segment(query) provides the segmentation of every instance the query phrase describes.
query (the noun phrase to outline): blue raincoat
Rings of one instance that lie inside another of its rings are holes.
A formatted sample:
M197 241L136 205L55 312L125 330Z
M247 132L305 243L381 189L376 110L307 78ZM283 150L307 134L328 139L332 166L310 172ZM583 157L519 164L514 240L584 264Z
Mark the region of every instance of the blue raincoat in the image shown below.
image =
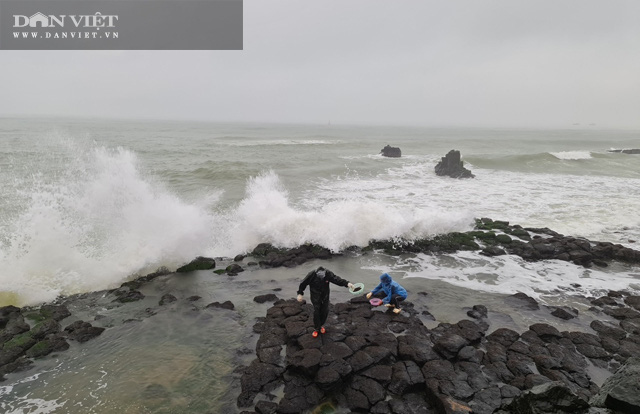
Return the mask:
M405 299L407 298L407 292L401 285L394 281L388 273L384 273L384 274L380 276L381 283L372 290L372 294L375 295L381 291L382 291L387 295L383 300L383 304L389 304L393 294L399 295Z

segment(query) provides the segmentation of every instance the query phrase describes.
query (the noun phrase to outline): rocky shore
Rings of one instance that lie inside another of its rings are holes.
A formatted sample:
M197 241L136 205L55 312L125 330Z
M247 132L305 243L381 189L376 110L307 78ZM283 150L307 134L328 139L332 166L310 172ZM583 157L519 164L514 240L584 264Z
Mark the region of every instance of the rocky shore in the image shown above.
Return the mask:
M552 259L571 262L584 267L598 266L607 267L609 262L616 261L632 264L640 264L640 251L609 242L600 242L563 235L548 228L527 228L504 221L483 218L476 220L475 230L465 232L454 232L426 239L415 240L410 242L398 240L372 241L364 249L356 246L346 249L347 252L362 252L381 250L390 255L399 255L405 253L425 253L429 254L448 253L459 251L478 251L487 256L496 256L510 254L519 256L528 261L548 260ZM335 253L321 246L308 244L291 249L283 249L264 243L256 247L250 255L259 260L258 264L263 267L294 267L312 259L328 259L344 252Z
M598 395L599 388L590 378L590 366L596 366L613 372L631 357L640 354L640 296L630 296L622 292L611 292L606 296L592 300L592 312L614 315L616 323L595 321L590 325L595 333L561 331L546 323L533 323L525 333L503 328L492 330L487 318L489 310L481 304L468 311L469 318L454 324L441 323L435 329L427 329L420 319L431 316L422 306L427 294L417 294L417 301L406 304L401 315L371 307L365 296L332 306L328 322L328 333L317 338L312 337L311 305L291 300L278 300L254 326L254 331L261 333L256 348L256 358L243 372L238 406L254 409L242 413L301 413L316 407L342 407L352 411L378 414L439 413L462 413L489 414L498 410L502 413L613 413L640 413L637 391L617 385ZM539 306L535 301L523 294L507 298L517 306ZM635 360L633 374L625 383L637 386L640 374ZM279 398L275 395L280 388L285 394ZM611 397L612 389L618 389L618 395Z
M640 405L632 399L626 385L602 385L592 377L594 368L611 375L618 369L637 382L637 364L626 367L630 357L640 355L640 298L624 290L588 300L591 307L585 314L569 306L547 308L544 315L536 314L542 306L521 292L504 298L505 304L539 317L561 320L583 320L587 331L557 330L552 320L538 320L523 332L504 327L492 317L492 307L480 304L466 309L469 319L439 324L429 311L429 293L413 292L402 313L397 316L383 308L373 308L362 296L331 306L328 333L316 339L311 337L310 304L300 304L271 286L270 292L253 297L253 305L276 302L255 322L251 316L246 342L258 341L254 349L239 349L235 379L242 389L230 412L261 413L300 413L306 410L384 413L527 413L589 413L640 412ZM310 243L290 249L260 243L251 253L230 258L199 257L172 272L165 268L128 282L115 289L62 298L51 304L19 308L12 306L0 307L0 382L9 373L32 368L36 360L62 352L98 336L114 324L108 320L109 309L122 309L123 324L135 322L181 308L188 315L241 319L235 303L226 299L202 301L201 293L184 295L177 289L182 278L202 271L224 279L230 285L243 271L295 267L312 260L327 261L337 256L362 255L375 251L396 255L420 253L437 254L467 250L490 256L510 254L532 261L551 259L567 261L585 267L607 267L613 262L640 264L640 252L618 244L598 242L562 235L547 228L527 228L485 218L477 220L474 230L408 242L395 240L373 241L366 247L352 247L338 253ZM79 297L83 305L97 308L80 319L73 311L78 309ZM245 290L248 279L258 287L266 283L247 276L236 288ZM144 297L155 283L158 296Z

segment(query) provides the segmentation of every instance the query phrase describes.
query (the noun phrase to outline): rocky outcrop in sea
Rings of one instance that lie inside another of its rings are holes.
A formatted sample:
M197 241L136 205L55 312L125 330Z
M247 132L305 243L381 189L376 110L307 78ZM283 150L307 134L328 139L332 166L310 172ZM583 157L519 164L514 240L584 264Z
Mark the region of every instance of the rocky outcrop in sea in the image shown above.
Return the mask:
M456 150L452 150L443 157L442 157L440 162L436 165L435 170L436 175L441 176L448 176L454 178L473 178L475 177L470 170L464 168L461 158L460 151Z
M401 149L398 147L391 147L390 145L386 145L381 151L380 154L383 156L388 157L392 157L396 158L401 157Z

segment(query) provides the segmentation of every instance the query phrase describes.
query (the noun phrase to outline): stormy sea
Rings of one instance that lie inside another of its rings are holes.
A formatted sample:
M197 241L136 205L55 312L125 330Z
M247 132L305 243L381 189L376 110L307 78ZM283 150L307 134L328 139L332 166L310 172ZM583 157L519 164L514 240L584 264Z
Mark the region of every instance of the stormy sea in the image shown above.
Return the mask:
M467 310L478 303L492 310L495 324L521 330L538 321L541 314L511 311L504 304L504 296L523 293L542 305L589 309L588 299L612 290L640 294L640 269L637 264L613 263L607 266L583 266L567 260L526 260L514 254L484 255L474 249L440 253L393 254L383 249L360 250L376 240L415 241L474 230L478 218L489 218L528 228L547 228L564 235L640 250L640 155L613 151L639 147L640 131L602 130L594 126L572 126L565 129L493 129L339 125L235 124L184 122L69 119L3 118L0 122L0 305L27 308L64 301L71 314L61 325L83 320L107 330L89 341L70 341L70 349L35 359L29 366L6 374L0 385L0 412L9 413L240 413L236 401L240 392L237 368L252 361L256 338L252 326L272 304L255 302L255 296L273 293L280 299L292 299L304 274L321 265L370 291L386 271L409 290L409 301L422 291L433 321L424 321L428 328L465 319ZM234 276L201 270L173 275L174 270L199 256L214 258L221 269L265 243L285 250L308 244L328 249L332 258L308 260L296 266L267 267L238 260L244 271ZM159 269L170 273L138 288L144 297L123 305L106 292ZM435 175L434 166L454 148L475 178L457 179ZM560 330L589 331L589 320L553 320ZM233 302L235 312L205 312L203 304ZM333 287L332 303L345 302L354 297L345 289ZM401 158L385 157L379 153L387 144L401 149ZM609 374L594 366L592 380L599 383ZM160 309L158 303L169 292L176 300Z

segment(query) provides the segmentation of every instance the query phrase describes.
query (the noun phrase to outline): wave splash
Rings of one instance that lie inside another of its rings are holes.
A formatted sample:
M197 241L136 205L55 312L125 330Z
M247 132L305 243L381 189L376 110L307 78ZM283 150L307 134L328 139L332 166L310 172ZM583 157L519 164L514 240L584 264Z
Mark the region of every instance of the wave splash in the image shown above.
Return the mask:
M204 209L184 203L157 183L141 175L136 154L123 148L111 149L101 148L82 149L75 147L68 158L69 164L52 178L47 174L37 174L33 180L26 183L30 196L23 213L15 220L5 238L7 242L0 252L0 287L17 303L36 303L53 300L58 294L70 294L112 287L134 273L153 268L159 264L185 261L201 250L203 242L209 238L212 218Z
M182 200L151 176L144 173L137 155L128 149L99 147L81 148L70 146L65 149L67 162L54 175L47 172L36 174L22 186L27 194L23 212L11 221L9 228L0 230L0 282L0 302L23 305L51 301L58 296L116 287L132 275L150 272L163 265L172 269L198 255L231 256L252 250L258 243L269 242L280 247L293 247L307 242L319 244L335 251L354 245L363 246L373 239L403 238L412 239L449 231L469 229L473 221L470 215L395 205L363 199L335 200L316 208L296 207L275 172L266 172L247 181L245 198L236 206L222 212L213 205L220 198L207 196L192 202Z
M388 203L363 199L341 199L328 202L318 209L301 209L291 205L288 193L274 172L268 172L249 180L246 196L234 213L232 221L235 225L235 250L246 250L261 242L269 242L279 246L292 247L305 243L315 243L336 251L352 246L366 246L370 240L400 238L411 240L454 230L468 230L474 219L467 213L455 214L450 212L392 205Z

